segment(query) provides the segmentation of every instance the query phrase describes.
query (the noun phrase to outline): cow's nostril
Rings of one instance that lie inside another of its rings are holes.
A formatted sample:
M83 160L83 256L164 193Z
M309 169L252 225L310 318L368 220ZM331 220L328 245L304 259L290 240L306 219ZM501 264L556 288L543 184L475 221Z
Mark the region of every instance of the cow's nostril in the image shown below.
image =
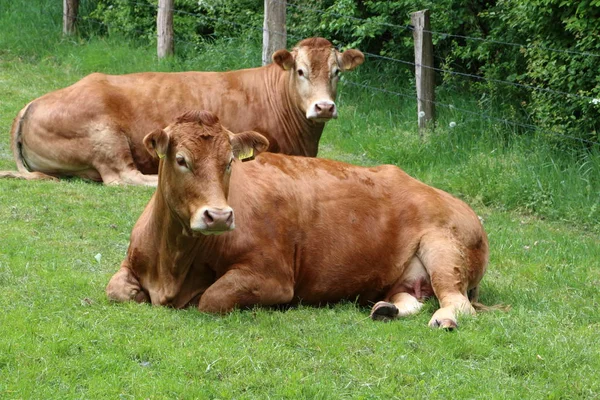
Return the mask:
M209 208L207 207L201 211L201 221L198 221L203 229L215 231L224 231L228 230L233 229L234 223L234 214L233 210L229 207L219 208L221 207L213 208Z
M335 103L327 102L323 101L325 102L319 102L314 104L314 111L319 115L324 115L333 114L335 110Z

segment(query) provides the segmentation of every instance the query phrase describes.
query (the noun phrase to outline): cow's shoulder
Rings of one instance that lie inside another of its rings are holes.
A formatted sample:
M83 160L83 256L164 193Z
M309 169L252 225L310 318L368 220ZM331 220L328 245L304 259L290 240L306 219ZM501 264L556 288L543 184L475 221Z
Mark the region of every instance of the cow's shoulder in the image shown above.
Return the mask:
M111 75L99 72L95 72L86 76L76 83L76 85L84 86L86 85L95 84L106 83Z

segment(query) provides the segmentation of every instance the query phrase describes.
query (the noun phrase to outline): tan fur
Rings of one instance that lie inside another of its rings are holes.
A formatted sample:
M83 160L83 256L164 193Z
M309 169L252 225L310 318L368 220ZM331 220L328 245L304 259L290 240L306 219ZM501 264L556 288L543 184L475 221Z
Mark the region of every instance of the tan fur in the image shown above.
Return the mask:
M441 305L430 321L430 326L452 328L456 326L458 314L474 312L466 293L479 285L488 260L487 237L477 216L464 202L414 179L395 166L364 168L330 160L263 153L251 162L233 161L230 173L227 166L233 148L266 147L266 141L259 134L251 132L236 136L216 124L212 127L186 122L167 126L168 146L160 167L158 189L133 229L129 250L120 270L110 281L107 292L113 300L134 299L142 290L152 303L180 307L195 305L202 311L224 313L238 307L292 303L321 304L348 299L370 304L380 301L373 309L373 318L413 314L421 308L420 301L435 294ZM233 207L236 229L216 236L209 231L194 231L191 227L196 210L212 205ZM196 161L189 169L177 165L175 157L183 152ZM140 283L137 292L130 287L136 280ZM210 136L202 132L211 129Z
M316 156L319 142L326 121L336 116L334 108L308 113L319 101L334 102L337 77L331 74L331 68L343 68L344 53L354 54L357 66L364 61L364 56L357 50L340 53L325 39L317 38L302 42L291 52L280 50L274 54L275 62L285 63L285 68L276 63L265 67L225 72L140 73L117 76L95 73L66 88L49 93L35 100L18 114L12 129L12 144L18 172L0 172L0 177L21 177L32 179L77 176L110 184L134 184L155 186L157 182L158 156L146 152L142 140L148 132L165 127L185 110L203 109L210 110L219 117L228 128L235 132L253 130L261 132L270 142L269 151L295 155ZM315 79L300 83L297 78L296 54L302 54L304 64L311 66ZM331 54L338 54L339 61Z
M25 165L22 150L23 143L22 142L22 127L23 121L32 103L30 103L20 111L13 121L10 134L11 134L11 147L17 168L17 171L0 171L0 178L11 178L31 180L58 180L54 177L40 172L30 172Z

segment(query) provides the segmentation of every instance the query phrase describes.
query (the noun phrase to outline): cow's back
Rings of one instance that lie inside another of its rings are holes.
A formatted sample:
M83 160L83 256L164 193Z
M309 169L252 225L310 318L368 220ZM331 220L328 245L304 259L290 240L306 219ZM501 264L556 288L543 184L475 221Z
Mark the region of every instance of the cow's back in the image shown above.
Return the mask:
M234 132L249 130L259 131L271 141L270 150L314 155L322 128L314 135L304 127L289 126L292 119L281 100L285 95L286 87L279 78L281 73L275 67L223 72L180 72L172 73L150 72L121 75L91 74L71 86L47 94L35 100L23 133L29 145L31 154L43 154L44 143L64 141L64 149L79 149L78 155L60 154L59 160L64 164L72 163L75 169L85 166L96 146L108 146L126 137L136 166L145 174L157 174L157 160L149 155L142 144L143 137L153 130L162 128L170 123L185 110L202 109L213 112L227 128Z
M236 230L229 234L235 237L227 251L234 257L240 257L240 248L261 249L262 260L269 253L281 255L279 261L294 284L296 297L306 303L320 303L359 296L363 302L380 298L400 277L417 250L423 233L430 229L452 229L454 222L465 216L455 215L455 208L461 209L463 203L444 192L430 187L412 178L395 166L365 168L328 160L263 154L256 161L240 165L242 173L233 172L229 200L236 214ZM471 224L478 218L465 206L472 215L467 216ZM474 237L482 233L473 231ZM256 265L264 265L257 259Z
M155 72L120 75L111 75L93 74L77 83L83 85L98 85L103 84L111 99L120 105L128 100L130 106L129 131L143 137L152 129L161 128L169 124L184 111L200 109L209 111L218 116L221 123L231 131L256 130L263 132L268 138L272 136L279 122L279 116L271 113L274 99L281 94L276 91L285 90L285 85L279 85L280 72L275 68L253 68L242 70L223 72L198 72L194 71L166 73ZM269 73L274 76L269 78Z

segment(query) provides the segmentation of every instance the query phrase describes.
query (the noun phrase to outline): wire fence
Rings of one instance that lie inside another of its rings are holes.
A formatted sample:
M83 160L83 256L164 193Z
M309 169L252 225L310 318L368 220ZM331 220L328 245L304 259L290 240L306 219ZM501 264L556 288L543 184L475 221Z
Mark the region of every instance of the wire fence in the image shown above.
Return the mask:
M540 86L530 85L507 80L489 78L484 76L417 64L412 60L404 60L382 55L364 52L366 57L387 62L401 64L411 67L418 67L429 68L439 73L474 80L524 89L530 91L552 94L560 97L585 100L595 104L600 103L600 99L580 94L562 91ZM535 125L492 116L487 113L458 108L453 105L437 101L432 101L433 104L469 115L511 126L593 145L600 145L598 142L543 129ZM557 49L521 43L514 43L476 37L465 36L427 30L423 30L433 35L507 46L585 56L592 57L600 57L598 54ZM215 22L262 33L265 28L258 26L229 19L181 10L173 9L174 14L189 16L203 20ZM292 2L274 1L284 3L287 7L304 12L312 12L317 14L343 18L362 23L374 21L363 18L341 14L333 11L316 9ZM345 79L344 83L360 88L394 96L419 100L415 92L410 94ZM412 34L413 29L412 25L401 25L378 22L374 22L389 29L397 29ZM110 29L118 29L123 27L111 26L103 21L87 17L78 17L78 19L105 26ZM303 39L303 37L287 32L275 32L271 31L270 34L281 35L296 41ZM158 5L133 1L132 5L148 8L158 11ZM176 42L191 45L197 45L197 43L175 38ZM132 31L138 34L147 36L148 32L134 29Z
M559 137L566 138L584 143L593 144L600 144L597 142L560 133L542 129L532 124L526 124L506 119L493 116L487 113L476 112L438 101L429 101L433 104L469 115L475 116L509 126L518 127L539 132L545 134ZM377 91L400 97L411 98L411 99L420 100L416 95L408 95L404 93L394 91L362 84L356 82L348 81L345 83L355 86L370 90Z

